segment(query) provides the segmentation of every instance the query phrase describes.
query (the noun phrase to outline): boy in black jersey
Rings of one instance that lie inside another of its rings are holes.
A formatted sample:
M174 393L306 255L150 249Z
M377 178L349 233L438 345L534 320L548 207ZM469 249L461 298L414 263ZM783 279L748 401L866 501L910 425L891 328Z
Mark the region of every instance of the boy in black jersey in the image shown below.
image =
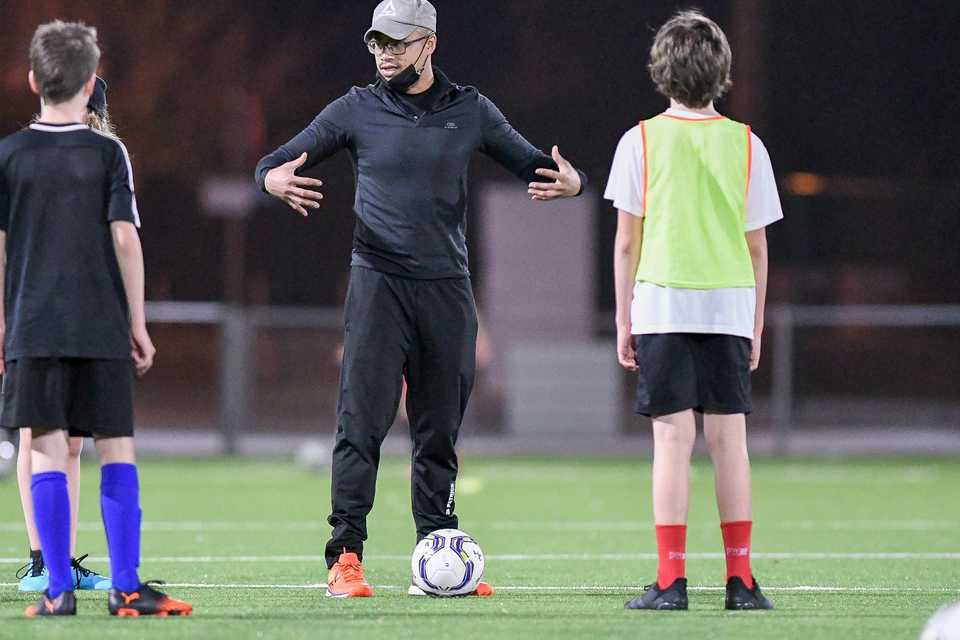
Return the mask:
M18 590L22 592L41 592L46 590L48 585L48 575L44 565L34 518L31 490L32 478L32 453L31 448L32 432L31 428L20 428L19 433L19 447L17 459L17 478L30 552L30 560L17 571ZM88 555L76 556L80 494L80 459L84 442L83 434L71 432L69 442L69 457L66 471L71 509L71 559L75 580L75 587L79 590L108 590L113 587L111 580L82 565ZM107 87L106 82L98 76L95 83L94 91L87 105L86 123L92 128L116 137L116 133L109 116L106 93Z
M0 142L0 270L2 274L2 361L5 371L0 426L32 429L32 495L36 522L49 579L47 592L25 612L28 617L76 614L76 605L69 553L70 509L67 488L68 431L94 436L101 461L101 505L113 576L108 611L122 616L191 614L192 606L168 597L139 580L140 525L139 488L133 441L133 378L150 370L155 351L145 325L143 259L138 233L139 220L128 153L119 140L91 130L86 123L86 107L95 86L95 73L100 57L95 30L82 24L56 21L38 27L31 44L30 88L42 98L40 120Z

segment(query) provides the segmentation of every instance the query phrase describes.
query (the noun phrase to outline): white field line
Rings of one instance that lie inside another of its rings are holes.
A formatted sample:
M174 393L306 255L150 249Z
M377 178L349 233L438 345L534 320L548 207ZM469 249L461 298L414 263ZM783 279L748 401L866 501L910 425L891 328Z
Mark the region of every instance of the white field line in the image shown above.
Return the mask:
M760 552L751 554L752 559L767 560L800 560L804 561L821 560L860 560L864 561L915 560L939 560L960 561L960 552L801 552L769 553ZM235 556L150 556L143 559L144 563L322 563L326 559L319 555L273 555L259 556L239 555ZM654 561L658 559L657 553L612 554L495 554L487 556L487 560L495 562L556 561ZM724 554L711 552L687 553L687 560L724 560ZM370 561L409 561L408 555L385 555L373 554L365 557ZM0 557L0 564L24 564L24 558ZM90 557L87 562L110 562L108 557Z
M870 594L893 593L944 593L949 594L960 593L960 587L954 588L940 587L928 588L906 587L836 587L813 585L781 586L766 586L762 589L767 592L792 593L859 593ZM326 583L295 584L199 583L164 583L166 588L219 589L280 590L326 590ZM528 592L630 592L642 590L642 586L634 585L529 586L505 586L497 585L496 590L501 591ZM724 592L724 587L712 586L690 586L688 591L716 593ZM375 585L375 589L392 590L406 590L410 585ZM0 583L0 587L17 587L17 583Z
M314 521L148 521L143 523L143 532L235 532L329 531L329 525L321 519ZM960 520L846 520L830 521L803 520L764 523L763 529L861 531L949 531L960 530ZM527 521L497 521L483 527L496 530L598 531L653 531L653 524L648 521L584 521L552 522L531 520ZM9 522L0 522L0 533L23 533L23 525L21 521ZM102 532L102 524L96 520L79 523L79 531ZM691 526L706 527L716 526L717 522L700 522Z
M253 532L260 531L329 531L330 527L325 521L319 519L315 521L147 521L142 524L142 530L150 532L194 532L217 531L236 532L249 531ZM24 529L23 522L1 522L0 527L0 533L12 532L22 533ZM102 522L92 521L78 523L79 531L102 531L103 527Z
M764 523L760 526L764 529L806 530L863 531L947 531L960 530L960 521L940 520L853 520L825 521L805 520L803 521L787 521ZM497 521L485 526L494 530L539 530L562 531L652 531L654 527L653 523L648 521L585 521L551 522L525 521ZM695 527L718 527L718 522L701 522L691 525Z

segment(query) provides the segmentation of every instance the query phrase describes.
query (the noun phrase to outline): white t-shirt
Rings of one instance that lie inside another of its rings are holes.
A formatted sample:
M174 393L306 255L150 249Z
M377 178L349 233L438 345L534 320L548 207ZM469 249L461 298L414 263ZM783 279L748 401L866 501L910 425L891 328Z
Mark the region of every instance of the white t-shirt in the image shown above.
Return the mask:
M754 288L727 288L706 290L671 288L641 281L636 283L631 311L632 334L672 333L709 333L734 335L753 339L756 296ZM641 128L637 126L627 132L618 145L604 198L610 200L616 208L642 218L643 206L643 192L644 154ZM763 228L781 219L783 214L769 153L758 136L751 134L752 165L750 175L745 227L745 232ZM687 118L702 118L711 117L672 107L665 114Z

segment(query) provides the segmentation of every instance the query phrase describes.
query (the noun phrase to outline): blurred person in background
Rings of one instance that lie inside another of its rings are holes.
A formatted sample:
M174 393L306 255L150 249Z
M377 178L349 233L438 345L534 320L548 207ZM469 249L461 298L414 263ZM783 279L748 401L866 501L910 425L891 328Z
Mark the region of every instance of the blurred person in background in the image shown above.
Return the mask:
M32 468L31 443L31 428L20 428L19 433L19 446L17 460L17 479L30 551L29 561L17 572L18 587L21 592L42 592L48 588L48 575L43 560L40 541L35 522L31 490ZM112 586L111 580L81 565L87 555L78 558L76 554L80 495L80 460L84 439L77 431L71 430L69 440L69 455L67 467L67 475L71 514L70 531L70 544L71 564L77 590L109 590ZM87 105L87 125L91 128L113 138L118 138L109 115L105 81L97 76L93 92Z
M751 412L751 373L760 363L767 276L767 248L765 228L783 217L769 154L748 126L719 115L714 105L730 85L731 53L726 36L717 24L696 11L683 11L661 26L651 49L649 71L658 91L670 101L670 108L625 133L617 149L605 197L619 210L614 255L618 360L625 369L638 372L636 412L652 418L654 435L653 502L659 562L656 581L640 596L627 603L627 609L684 610L688 608L685 562L691 457L696 437L695 411L703 414L705 439L715 470L716 494L727 566L726 609L772 609L753 577L750 562L752 519L751 471L746 438L746 414Z
M468 164L475 151L486 154L527 183L532 199L543 202L581 194L587 179L553 148L552 157L540 151L514 130L497 107L474 87L457 85L432 63L438 44L436 9L426 0L386 0L377 6L363 40L375 60L378 77L372 85L354 88L325 108L303 132L261 160L256 169L256 184L304 216L321 205L320 181L296 175L344 149L350 153L356 174L355 227L349 288L345 308L345 335L332 474L332 536L326 547L328 597L372 597L362 563L363 545L367 537L366 518L373 505L381 444L396 416L404 379L409 387L406 402L413 448L412 499L417 541L437 529L459 528L454 502L458 465L455 445L474 382L478 320L469 275L465 234ZM482 582L475 595L492 595L494 589ZM412 585L410 595L424 595Z

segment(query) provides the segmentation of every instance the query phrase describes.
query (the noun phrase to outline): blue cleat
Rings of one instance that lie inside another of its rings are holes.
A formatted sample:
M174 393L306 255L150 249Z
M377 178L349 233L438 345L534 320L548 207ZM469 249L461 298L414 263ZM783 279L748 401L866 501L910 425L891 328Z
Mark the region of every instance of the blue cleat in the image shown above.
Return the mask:
M37 554L25 565L18 570L16 576L18 580L18 590L21 592L43 592L47 590L48 586L48 575L42 557Z
M86 554L78 558L70 560L74 573L77 590L98 590L107 591L112 588L112 580L82 566L81 562L87 558Z

